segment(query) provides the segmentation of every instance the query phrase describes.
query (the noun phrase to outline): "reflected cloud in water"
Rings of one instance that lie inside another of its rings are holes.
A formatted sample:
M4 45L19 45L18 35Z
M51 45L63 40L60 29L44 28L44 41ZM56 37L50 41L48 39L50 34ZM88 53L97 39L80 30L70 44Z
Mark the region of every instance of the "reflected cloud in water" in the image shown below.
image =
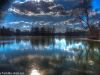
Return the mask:
M10 41L6 43L5 44L0 44L0 51L5 51L18 50L28 49L32 49L32 47L30 41L25 41L21 40L20 42L16 42L16 40L12 41L11 43L9 43ZM2 42L4 43L6 41Z
M64 38L60 39L56 38L53 38L53 42L51 43L48 44L50 45L44 45L40 42L42 41L38 41L41 43L37 45L33 45L30 41L32 41L30 39L26 41L27 40L20 40L19 42L15 41L18 39L12 41L11 43L11 40L7 42L3 41L5 42L2 42L6 44L2 44L1 42L0 46L0 50L17 50L20 49L18 50L25 49L32 49L32 47L36 48L37 46L37 49L44 49L42 48L47 49L54 50L52 49L61 50L68 50L72 48L78 48L76 49L83 48L85 47L83 43L82 45L82 42L75 43L75 42L70 43L70 40L68 43L67 40ZM47 41L46 39L44 42ZM73 41L73 40L72 39L72 41Z
M92 42L92 43L88 41L79 40L71 38L69 39L70 38L60 37L62 38L53 37L49 38L51 37L39 37L41 38L37 37L29 37L26 39L25 39L21 37L20 36L20 40L19 38L15 38L14 40L8 40L10 39L6 40L3 40L4 41L2 42L1 42L2 40L1 39L0 41L1 43L0 44L0 52L11 52L19 50L18 51L18 52L25 51L45 51L43 52L47 51L51 51L52 53L63 52L75 55L82 53L84 55L85 55L87 50L91 50L92 48L92 51L98 54L99 52L100 54L100 48L97 44L99 43L96 44L96 42ZM92 47L90 46L93 45ZM36 39L33 39L34 38ZM47 39L48 38L50 39Z
M35 36L33 37L17 37L13 39L11 38L2 39L0 38L0 71L4 71L5 70L9 71L9 69L6 69L10 66L12 66L10 71L14 70L15 71L22 71L26 73L26 75L62 75L70 75L76 73L76 75L83 75L81 74L94 75L89 73L94 73L94 72L98 75L97 72L100 68L100 46L100 42L96 42L90 41L80 40L75 38L57 37L45 37ZM37 64L36 65L34 68L33 64ZM3 64L5 64L5 66L1 66ZM3 68L5 69L2 69Z

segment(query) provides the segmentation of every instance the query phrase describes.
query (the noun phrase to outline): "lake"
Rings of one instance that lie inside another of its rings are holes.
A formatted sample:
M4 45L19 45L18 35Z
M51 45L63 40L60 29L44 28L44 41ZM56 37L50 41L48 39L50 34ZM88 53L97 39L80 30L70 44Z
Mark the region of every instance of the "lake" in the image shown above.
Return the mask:
M84 40L77 38L73 38L61 36L60 37L56 36L55 37L45 36L23 36L15 37L17 36L14 36L10 37L0 37L0 74L4 75L100 75L100 42L98 41Z

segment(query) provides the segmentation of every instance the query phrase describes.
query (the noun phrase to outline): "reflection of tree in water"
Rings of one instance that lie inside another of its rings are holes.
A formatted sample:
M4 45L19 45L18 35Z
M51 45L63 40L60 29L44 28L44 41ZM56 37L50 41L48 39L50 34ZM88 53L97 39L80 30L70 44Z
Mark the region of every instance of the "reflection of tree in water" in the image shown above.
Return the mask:
M16 37L16 42L20 43L20 41L30 41L29 44L31 41L32 46L37 46L37 48L40 44L42 47L46 45L47 46L49 46L51 44L55 45L55 39L59 40L58 41L58 43L62 44L63 42L64 40L64 44L65 43L67 44L64 46L72 45L76 43L77 44L81 42L84 47L77 47L77 50L76 50L73 48L72 48L75 54L76 53L78 54L74 55L69 54L71 53L63 54L66 52L62 51L64 52L59 54L53 52L55 54L48 55L45 49L43 56L39 54L38 57L35 57L35 56L31 51L27 50L27 52L22 51L22 53L20 54L16 52L20 52L20 50L15 52L15 51L7 56L12 58L10 59L9 57L9 64L13 65L14 69L13 70L27 71L33 67L30 65L37 64L37 66L42 73L43 71L43 75L49 75L47 74L52 75L90 75L88 74L92 75L96 72L99 73L100 65L99 66L100 60L100 53L99 55L100 51L99 52L100 48L99 46L100 44L99 42L87 41L83 41L81 40L62 37L56 38L58 37L46 37L36 36L32 37ZM43 53L43 51L39 51L39 53ZM29 55L32 53L32 55L30 56L26 56ZM30 66L32 67L27 67ZM63 41L61 40L63 39ZM53 47L52 49L54 49ZM32 51L34 51L33 49ZM98 73L97 75L99 75Z
M67 58L66 56L60 55L58 57L55 55L47 57L45 56L36 56L31 55L27 56L23 56L18 58L15 58L13 61L12 59L12 63L16 68L20 68L27 73L30 73L32 69L38 69L41 74L44 75L74 75L72 74L77 75L96 75L94 74L99 75L98 72L99 72L98 70L94 70L95 66L94 65L90 65L87 63L85 63L77 61L72 61L66 60Z
M54 38L49 36L47 37L43 36L39 36L37 37L30 37L30 42L31 40L32 45L41 45L45 46L46 45L50 45L50 43L53 43L54 39L53 41Z
M90 58L93 62L94 60L94 66L95 64L94 69L95 70L99 72L98 74L100 74L99 69L100 71L100 42L94 42L96 41L92 42L94 41L88 41L89 47L89 51L88 56L90 56L89 60Z
M56 75L62 75L63 71L64 71L68 68L65 64L65 59L62 58L66 58L65 57L61 55L60 54L59 59L54 56L48 57L37 56L35 57L31 55L28 56L16 58L12 60L12 64L14 65L14 68L18 68L21 69L22 67L23 71L26 71L26 73L29 72L31 72L31 68L32 70L34 66L36 66L34 67L39 69L41 73L44 72L44 74L42 75L49 75L47 74ZM70 65L71 67L73 66L71 65Z
M81 70L80 74L81 73L80 75L89 75L86 73L94 74L95 75L95 73L99 74L99 70L97 69L100 69L100 65L97 63L100 62L100 50L99 52L100 48L100 45L99 47L100 43L100 42L87 41L86 43L88 43L85 45L88 45L88 48L84 49L83 52L76 57L78 59L76 60L80 62L80 65L78 67L79 69L77 70ZM85 74L83 74L84 71ZM98 66L97 67L97 65L98 65Z
M84 62L87 62L87 60L94 59L94 61L96 57L100 56L99 52L100 53L99 49L100 51L100 45L99 47L100 43L100 42L86 41L84 43L83 41L84 47L85 45L84 49L81 50L81 48L80 48L81 52L79 53L77 57L79 57L76 59L81 60L83 59Z

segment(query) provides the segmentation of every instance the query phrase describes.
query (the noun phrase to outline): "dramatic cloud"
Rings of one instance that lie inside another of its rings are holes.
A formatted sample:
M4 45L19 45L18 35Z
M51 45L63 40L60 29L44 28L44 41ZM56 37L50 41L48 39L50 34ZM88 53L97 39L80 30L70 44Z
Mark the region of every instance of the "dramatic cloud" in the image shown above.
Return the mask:
M9 11L10 11L17 14L24 15L32 16L41 15L57 15L58 16L63 15L67 15L68 14L66 10L66 8L63 2L67 2L66 3L68 4L68 7L70 2L71 3L69 0L64 0L62 3L62 1L59 0L55 2L52 0L41 0L37 1L33 0L27 0L23 1L15 1L12 5L10 9L9 7ZM75 0L70 0L72 1L72 5L70 4L71 5L69 6L73 6L73 2L77 1Z

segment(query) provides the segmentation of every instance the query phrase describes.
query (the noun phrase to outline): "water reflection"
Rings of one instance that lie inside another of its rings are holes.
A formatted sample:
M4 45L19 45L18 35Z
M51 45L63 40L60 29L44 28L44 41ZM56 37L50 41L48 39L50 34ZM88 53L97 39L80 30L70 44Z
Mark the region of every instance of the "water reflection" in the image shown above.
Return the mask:
M6 44L1 44L0 47L0 51L4 51L17 50L22 50L23 48L26 49L30 49L28 48L32 49L32 47L30 41L25 41L21 40L20 42L16 42L15 40L11 42L10 41L8 42L4 41L2 42Z
M87 75L85 74L95 75L93 74L99 75L100 64L100 42L93 41L89 41L81 40L75 38L57 37L49 37L36 36L32 37L10 37L8 38L0 37L0 66L0 71L20 71L25 72L26 75L49 75L70 75L74 74L79 75ZM6 69L10 66L12 68L8 69ZM35 65L35 69L34 66L31 65ZM3 64L5 65L1 66Z
M33 69L30 75L39 75L41 74L37 71L39 70Z

